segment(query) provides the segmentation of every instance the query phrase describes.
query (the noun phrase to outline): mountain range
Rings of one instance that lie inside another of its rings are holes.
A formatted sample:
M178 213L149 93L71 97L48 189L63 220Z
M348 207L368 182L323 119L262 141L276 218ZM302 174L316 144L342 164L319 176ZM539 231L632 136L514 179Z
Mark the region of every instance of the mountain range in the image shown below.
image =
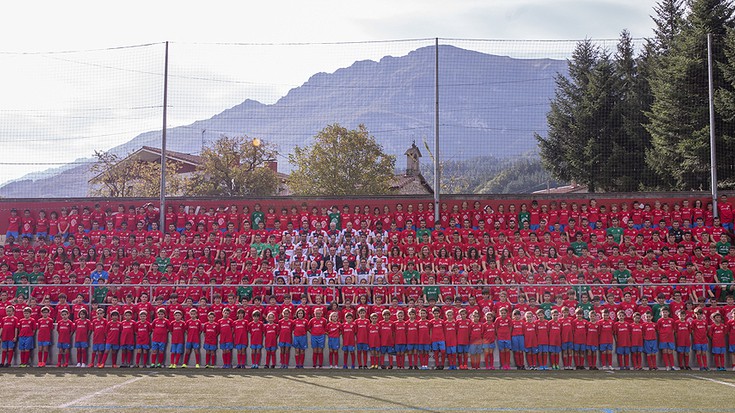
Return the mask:
M293 89L273 104L265 104L249 99L210 118L167 129L167 146L169 150L194 154L199 153L203 145L221 135L246 135L275 143L284 157L279 162L280 172L289 172L290 166L286 160L293 147L308 145L315 134L329 124L338 123L352 129L363 122L387 152L397 156L397 170L405 166L404 152L414 140L423 149L422 141L433 147L436 103L435 88L435 48L431 46L417 49L401 57L386 56L377 61L358 61L333 73L317 73L302 85ZM566 74L567 61L547 59L521 59L492 55L445 45L439 47L439 117L440 159L459 160L491 155L497 158L505 158L536 151L535 133L545 134L549 103L554 95L556 74ZM89 167L91 160L77 160L75 164L29 175L0 187L0 196L8 198L63 197L85 197L88 193ZM126 143L110 150L123 157L144 145L160 148L161 130L141 133ZM425 152L423 162L432 162Z

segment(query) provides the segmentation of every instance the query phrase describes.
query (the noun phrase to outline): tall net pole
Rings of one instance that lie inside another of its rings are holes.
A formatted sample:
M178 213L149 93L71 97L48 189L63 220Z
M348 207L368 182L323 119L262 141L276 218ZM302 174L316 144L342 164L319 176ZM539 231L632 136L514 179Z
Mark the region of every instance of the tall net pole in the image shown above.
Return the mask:
M710 131L710 148L711 170L711 193L714 217L718 217L718 209L717 200L718 196L717 191L718 182L717 177L716 150L715 127L714 96L712 50L712 34L708 32L707 36L708 58L708 70L709 92L709 109Z
M434 158L434 206L435 222L440 222L440 207L439 203L440 189L439 144L439 39L435 37L435 125Z
M165 213L166 209L165 202L165 198L166 194L165 190L166 186L166 145L167 123L167 100L168 78L169 43L166 40L165 47L164 78L163 95L162 131L161 144L161 166L160 193L159 230L166 232L167 228L165 228Z

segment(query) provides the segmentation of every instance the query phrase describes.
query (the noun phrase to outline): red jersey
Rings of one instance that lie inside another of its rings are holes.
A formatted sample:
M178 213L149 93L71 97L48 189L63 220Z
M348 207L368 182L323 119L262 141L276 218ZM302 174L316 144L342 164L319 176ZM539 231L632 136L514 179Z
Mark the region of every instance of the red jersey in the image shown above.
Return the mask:
M445 341L444 320L438 318L430 320L431 330L431 339L432 343Z
M125 320L120 322L120 345L135 345L135 336L136 322L132 320Z
M171 344L184 344L185 340L185 332L187 328L187 322L182 320L176 320L170 321Z
M396 345L404 345L408 343L407 339L407 330L408 326L406 321L396 321L393 323L394 329L394 339Z
M57 323L57 343L71 344L71 337L74 331L74 323L70 320L59 320ZM5 332L5 328L3 328L3 333Z
M524 321L522 327L522 331L524 339L524 343L527 348L532 348L538 346L538 341L536 331L536 327L535 322L531 321L532 322Z
M216 322L206 322L201 324L201 328L204 333L204 344L216 346L218 341L217 341L219 333L219 324Z
M313 336L321 336L326 334L326 328L328 321L324 317L316 318L317 317L310 319L308 326L309 333Z
M470 344L475 345L481 345L483 342L483 335L485 323L479 322L471 322L470 327L470 331L469 336Z
M350 323L344 322L346 323L342 323L340 327L342 336L342 346L349 346L354 347L356 342L356 337L355 326L354 322Z
M168 319L162 318L156 318L152 323L152 333L151 342L161 342L165 343L168 339L168 334L170 330L170 323Z
M644 322L643 325L643 340L656 340L657 338L657 329L656 325L652 322Z
M394 327L392 321L386 321L382 320L378 322L379 327L380 341L380 346L386 347L390 347L394 346L395 342L394 337Z
M275 323L270 323L264 324L264 347L269 348L274 348L278 346L278 342L279 324Z
M264 324L260 321L254 321L249 324L249 327L251 346L256 345L263 345L264 333L265 333L264 328Z
M34 337L37 326L36 321L32 318L21 318L18 322L18 328L19 332L18 333L19 337Z
M371 349L375 348L379 348L381 345L381 326L376 323L370 323L368 326L368 345Z
M711 339L711 343L712 347L726 347L726 338L727 326L724 324L712 324L709 328L709 335Z
M539 346L544 345L550 345L549 340L549 322L542 318L535 321L534 325L535 324L537 343Z
M494 323L496 332L497 340L502 341L511 341L511 319L507 318L498 317Z
M471 327L473 323L468 319L461 319L456 321L457 337L457 345L463 345L465 346L471 344L470 337Z
M562 343L573 343L574 327L573 321L576 319L569 317L565 317L560 319L561 338Z
M357 319L354 323L354 328L356 336L356 343L361 344L369 344L369 329L370 323L368 319Z
M292 342L293 324L293 320L289 319L281 319L279 322L279 332L278 343L286 343L291 344Z
M107 322L105 334L105 344L116 345L120 344L121 324L119 321L113 321L111 320Z
M16 340L17 336L18 318L14 316L5 316L2 320L2 330L0 334L1 341L12 341Z
M560 320L555 321L550 319L547 323L548 335L548 345L553 346L560 347L562 343L562 321Z
M698 320L696 319L691 322L690 327L692 332L693 338L693 344L709 344L708 332L709 323L705 320Z
M237 319L232 322L232 326L234 334L234 339L233 344L236 346L240 345L243 346L248 346L248 340L249 322L243 318L244 319Z
M431 332L432 324L430 320L417 320L417 344L424 345L430 345L432 341L431 338Z
M630 323L631 339L631 347L643 347L643 337L644 327L643 323Z
M658 337L659 342L668 343L675 343L675 338L674 334L675 330L674 321L672 318L668 317L666 318L661 318L657 321L657 325Z
M692 326L688 321L674 320L674 327L676 338L676 347L691 347L691 338Z
M589 321L582 319L576 319L572 321L573 333L573 344L587 344L587 333L588 329Z
M600 342L599 338L600 330L599 325L599 321L595 322L588 322L587 335L587 340L586 344L589 346L599 346Z
M220 343L233 343L234 334L233 333L233 321L229 318L222 318L217 321L219 328L219 339Z
M597 323L599 331L599 344L613 344L614 340L615 323L612 319L606 320L602 319Z
M148 321L136 321L135 334L136 338L135 345L150 345L151 337L150 337L153 327L152 323Z
M91 328L91 324L90 320L86 319L78 319L74 321L75 337L75 342L88 342Z
M622 322L614 322L614 333L616 341L618 347L631 347L631 327L630 323L624 321Z
M43 317L38 320L37 325L37 338L38 342L51 342L52 332L54 328L54 320L50 317ZM104 341L101 343L104 344Z
M293 320L293 336L305 336L307 333L309 325L309 320L305 319L306 318L300 319L297 318Z

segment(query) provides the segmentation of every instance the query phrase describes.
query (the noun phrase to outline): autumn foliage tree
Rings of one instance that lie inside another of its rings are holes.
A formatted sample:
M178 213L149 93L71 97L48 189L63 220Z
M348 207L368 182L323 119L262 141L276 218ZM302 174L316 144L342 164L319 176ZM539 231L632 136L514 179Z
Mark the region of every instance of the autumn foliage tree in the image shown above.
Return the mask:
M222 136L210 146L204 149L200 155L202 159L201 163L189 181L187 191L189 195L208 196L270 196L275 194L278 190L280 182L276 172L268 167L268 163L275 160L277 153L275 146L256 138L252 139L246 136L231 137L227 136Z
M127 157L121 157L114 153L106 151L95 151L96 162L91 166L90 171L95 175L90 182L90 196L115 197L160 197L160 184L161 172L160 163L143 161ZM180 166L174 162L166 162L167 170L166 189L167 195L178 195L183 191L184 181L178 173Z
M296 167L289 178L289 187L292 192L299 195L330 195L334 196L351 195L374 195L387 194L390 190L390 184L394 177L395 157L385 153L382 147L361 123L357 129L350 130L338 124L334 124L326 127L315 136L312 144L305 147L296 147L290 157L290 162Z

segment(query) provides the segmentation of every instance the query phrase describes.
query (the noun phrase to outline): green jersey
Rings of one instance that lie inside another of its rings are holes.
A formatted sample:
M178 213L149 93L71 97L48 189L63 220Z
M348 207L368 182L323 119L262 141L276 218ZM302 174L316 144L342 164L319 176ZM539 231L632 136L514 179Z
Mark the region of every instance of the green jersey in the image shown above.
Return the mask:
M733 274L732 270L726 269L719 269L716 271L717 279L720 283L732 283L733 281Z
M155 265L157 269L158 272L163 273L166 271L166 268L171 262L170 258L157 257L155 260Z
M584 318L588 320L589 320L589 316L592 311L593 311L594 307L593 303L589 302L585 303L580 302L577 307L582 309L583 310Z
M550 321L551 317L551 312L555 304L550 302L541 302L543 303L539 304L539 308L543 310L545 319Z
M521 225L525 222L530 222L530 212L519 212L518 217L519 226L522 228L523 226Z
M575 241L570 244L570 246L574 251L576 256L581 256L584 248L585 250L588 246L586 242L580 241L579 242Z
M718 242L717 244L716 242L716 247L717 253L723 256L728 254L731 246L732 245L728 242Z
M407 270L403 272L403 280L405 284L410 284L410 283L412 279L416 279L418 282L420 279L420 273L416 270L411 271Z
M334 213L329 213L328 215L329 219L329 223L335 223L336 225L336 229L341 230L341 214L338 212Z
M624 232L623 228L619 227L608 227L606 231L607 236L608 235L612 235L615 243L620 243Z
M237 293L239 300L245 299L248 301L252 300L252 295L253 291L252 287L248 286L240 286L238 287L237 288Z
M627 269L623 269L625 270L617 270L613 272L613 278L615 278L618 284L627 284L629 280L632 276L631 272Z
M435 285L430 285L432 286L427 286L423 287L423 292L428 302L429 301L431 300L438 301L440 291L439 287Z
M98 286L94 287L93 296L94 302L98 303L99 304L103 304L105 301L108 295L109 291L108 287L104 286Z
M21 277L24 276L30 281L30 278L28 273L23 271L17 271L19 272L15 272L12 276L13 282L15 284L20 284L21 282Z
M664 308L668 308L670 307L666 304L662 304L654 303L655 304L651 305L651 309L653 316L653 322L657 322L661 317L661 310Z
M265 223L265 216L264 212L260 211L253 211L251 214L251 222L252 228L256 230L259 229L259 223L261 222Z

